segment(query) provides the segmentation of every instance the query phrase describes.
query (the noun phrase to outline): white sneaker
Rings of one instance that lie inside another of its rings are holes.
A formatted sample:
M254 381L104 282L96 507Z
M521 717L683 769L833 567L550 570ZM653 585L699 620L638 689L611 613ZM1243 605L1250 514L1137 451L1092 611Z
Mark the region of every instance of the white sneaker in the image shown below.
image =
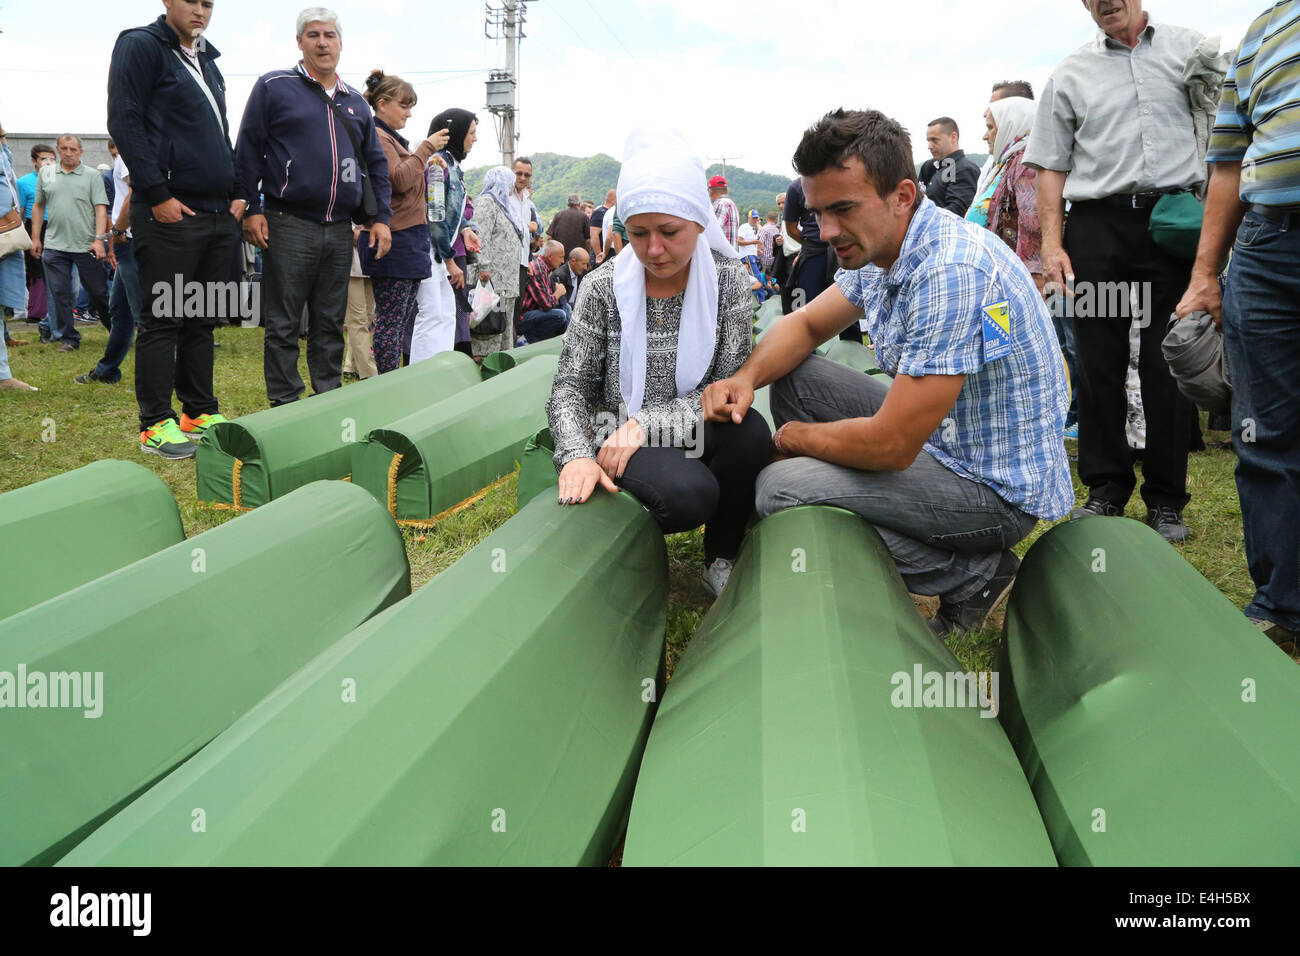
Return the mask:
M705 569L703 575L703 582L707 590L716 598L722 593L734 568L734 562L720 558L716 558Z

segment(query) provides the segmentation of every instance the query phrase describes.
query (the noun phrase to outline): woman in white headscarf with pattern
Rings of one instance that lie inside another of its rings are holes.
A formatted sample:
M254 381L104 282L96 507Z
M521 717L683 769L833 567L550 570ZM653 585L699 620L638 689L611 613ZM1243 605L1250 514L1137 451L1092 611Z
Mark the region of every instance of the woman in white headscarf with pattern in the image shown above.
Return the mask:
M753 509L756 476L772 459L771 433L760 415L747 415L741 424L702 422L700 398L706 385L732 375L749 356L752 344L752 302L749 273L721 232L711 210L702 162L677 131L645 128L629 135L617 189L619 208L632 250L602 264L583 280L569 327L547 411L555 448L560 504L582 504L600 487L631 492L654 516L665 534L706 525L704 582L716 596L726 584Z

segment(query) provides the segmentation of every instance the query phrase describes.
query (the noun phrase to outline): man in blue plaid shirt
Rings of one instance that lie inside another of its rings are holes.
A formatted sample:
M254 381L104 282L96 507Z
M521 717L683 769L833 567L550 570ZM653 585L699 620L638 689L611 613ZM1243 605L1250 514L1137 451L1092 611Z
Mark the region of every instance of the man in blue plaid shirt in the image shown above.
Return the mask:
M1068 403L1064 364L1047 309L1024 265L996 235L941 211L919 193L907 132L879 112L830 112L806 132L794 158L807 199L840 266L836 284L773 328L734 377L711 385L701 400L706 420L742 420L757 389L771 382L777 461L758 477L758 514L806 504L834 505L857 512L877 528L912 593L941 596L940 610L930 625L936 634L979 630L1011 588L1019 563L1010 548L1029 534L1039 519L1056 520L1067 515L1075 499L1061 435ZM810 352L864 317L882 369L897 377L890 386Z

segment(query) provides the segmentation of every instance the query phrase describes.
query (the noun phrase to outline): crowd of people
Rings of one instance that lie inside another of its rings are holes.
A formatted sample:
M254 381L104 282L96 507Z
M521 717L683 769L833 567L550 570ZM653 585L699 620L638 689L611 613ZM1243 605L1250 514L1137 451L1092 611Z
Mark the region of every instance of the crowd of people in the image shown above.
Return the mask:
M907 131L877 111L832 111L811 124L792 155L797 175L768 211L738 209L723 175L708 177L691 147L673 130L638 129L628 140L619 180L599 207L575 194L543 229L529 157L487 170L480 193L470 197L463 165L478 139L478 116L465 109L443 109L417 144L402 134L418 100L410 82L375 69L359 90L338 75L343 31L333 11L311 7L297 16L298 64L257 79L237 132L230 130L216 50L205 36L213 9L198 0L168 0L155 23L122 32L112 52L107 125L119 151L109 182L82 164L75 135L32 151L33 172L20 179L4 151L0 214L15 210L33 240L30 254L0 259L0 303L32 315L32 275L44 279L51 315L40 336L77 350L74 274L111 334L103 358L77 381L114 383L134 334L141 449L168 458L191 457L196 439L222 419L213 387L213 315L157 307L159 286L228 282L245 260L242 240L259 250L267 401L273 406L300 400L299 343L304 331L312 390L318 393L456 348L475 356L564 335L560 368L548 407L562 504L581 504L599 487L630 490L669 532L705 524L706 584L722 589L751 518L803 503L835 504L858 512L880 531L912 592L940 596L936 633L978 629L1010 588L1019 564L1011 550L1041 520L1121 515L1138 485L1128 427L1135 402L1145 421L1141 491L1150 525L1172 543L1186 540L1187 460L1200 428L1161 350L1169 319L1204 311L1220 326L1233 374L1233 435L1247 555L1257 592L1245 615L1281 644L1300 633L1300 329L1300 228L1300 0L1276 2L1253 23L1234 59L1218 54L1196 30L1152 21L1139 0L1084 0L1097 32L1056 67L1038 98L1027 81L997 82L982 117L988 156L981 168L964 155L958 121L944 115L926 126L929 159L917 174ZM861 342L865 332L892 387L809 353L834 336ZM1192 196L1204 202L1195 260L1151 224ZM753 346L753 302L779 293L789 315ZM1075 509L1065 435L1075 435L1086 503ZM1075 308L1090 287L1118 284L1136 293ZM762 386L770 385L775 433L749 407ZM0 351L0 388L31 389L12 375ZM117 268L110 296L103 263Z

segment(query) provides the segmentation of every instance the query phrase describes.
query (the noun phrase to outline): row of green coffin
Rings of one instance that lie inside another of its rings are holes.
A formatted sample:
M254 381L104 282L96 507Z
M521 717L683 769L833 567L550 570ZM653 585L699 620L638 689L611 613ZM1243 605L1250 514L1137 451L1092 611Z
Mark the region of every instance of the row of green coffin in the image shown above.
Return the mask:
M354 445L372 432L426 410L510 369L525 368L533 360L558 354L564 341L560 337L491 356L482 369L460 352L445 352L421 362L298 402L248 415L213 427L196 449L197 500L254 508L314 480L346 478L352 472ZM490 419L483 424L490 432L495 424Z
M1066 863L1129 864L1295 862L1298 775L1294 750L1276 731L1300 702L1294 667L1149 529L1123 520L1081 522L1054 529L1031 551L1009 615L1009 653L998 688L964 699L956 659L922 625L878 536L855 515L811 507L775 514L750 534L730 585L695 636L659 711L636 785L624 863L1035 864ZM666 583L662 540L646 513L629 497L599 494L583 508L561 508L543 495L429 585L333 644L241 718L189 761L119 813L66 858L71 863L597 863L607 858L621 827L660 681ZM1132 600L1139 567L1168 594L1182 631L1166 628L1167 610ZM21 788L30 820L43 820L49 795ZM1016 753L991 715L999 708ZM273 514L293 498L228 527ZM946 690L931 700L936 674Z
M629 495L601 495L582 508L560 508L552 495L541 496L421 590L334 642L186 762L117 814L63 859L65 864L601 864L608 860L625 827L636 772L662 684L668 565L663 538L647 512ZM260 510L271 512L301 492Z
M104 712L15 710L3 765L17 767L1 800L14 812L0 832L4 862L49 862L234 720L236 725L120 814L69 859L84 862L601 862L618 832L651 708L628 705L624 685L634 685L639 705L654 704L666 601L662 539L637 503L600 494L582 509L562 509L544 495L430 585L335 644L346 625L334 614L321 634L322 597L356 572L346 561L285 581L285 553L329 554L329 541L304 538L303 515L330 515L331 541L352 541L364 523L386 529L390 562L374 587L348 614L364 619L407 587L403 558L388 521L356 488L323 483L0 625L0 660L31 672L105 667ZM1020 775L1000 730L980 709L898 705L900 674L919 705L925 676L957 672L956 662L923 628L876 533L848 512L804 508L773 516L754 529L728 590L702 626L676 673L642 766L624 862L1051 862L1023 775L1030 779L1057 856L1064 862L1295 861L1296 760L1294 749L1270 735L1298 704L1295 669L1155 535L1134 522L1083 522L1055 529L1030 553L1009 614L1009 659L1000 670L1004 718L1025 769ZM1121 590L1141 569L1184 615L1180 632L1159 628L1168 611ZM231 593L241 606L264 606L257 593L287 595L289 607L228 636ZM139 606L140 583L156 584L199 615L157 628L160 604ZM1240 672L1244 697L1222 697L1223 674ZM313 656L315 661L240 719L267 690ZM400 835L378 827L373 808L392 815ZM556 819L550 799L581 811ZM250 654L260 660L256 675L238 669ZM528 623L498 607L529 607ZM1237 813L1262 801L1270 817ZM78 630L52 622L92 619ZM1096 708L1107 694L1126 706Z

